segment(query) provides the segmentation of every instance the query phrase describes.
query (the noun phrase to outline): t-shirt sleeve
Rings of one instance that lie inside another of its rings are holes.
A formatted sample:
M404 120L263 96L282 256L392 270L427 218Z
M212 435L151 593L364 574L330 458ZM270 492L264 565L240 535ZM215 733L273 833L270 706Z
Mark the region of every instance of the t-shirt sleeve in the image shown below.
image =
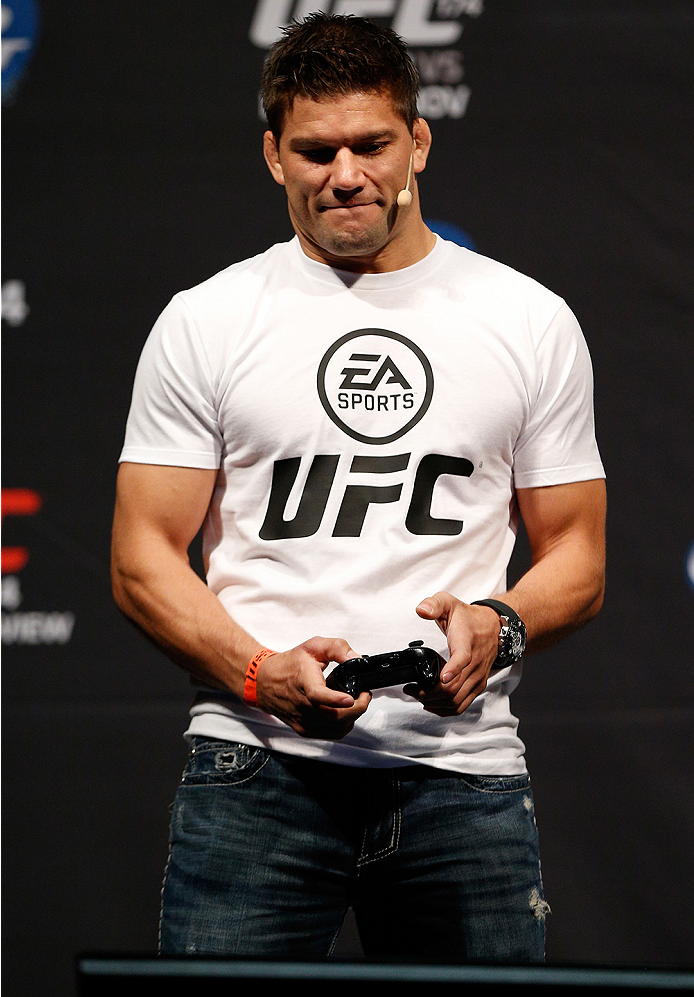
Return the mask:
M605 473L596 442L593 403L593 376L591 360L583 334L575 316L563 302L535 346L538 375L530 402L529 416L518 439L514 454L514 481L517 488L537 487L605 477Z
M177 294L164 310L155 324L145 344L137 367L124 444L120 457L121 462L145 463L211 469L219 468L223 449L223 440L218 421L214 388L205 353L193 319L184 301Z

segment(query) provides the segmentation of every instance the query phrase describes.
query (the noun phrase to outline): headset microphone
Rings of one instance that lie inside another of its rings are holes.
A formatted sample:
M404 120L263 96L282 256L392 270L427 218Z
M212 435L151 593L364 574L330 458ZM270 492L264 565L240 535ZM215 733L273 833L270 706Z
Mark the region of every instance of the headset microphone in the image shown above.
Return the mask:
M406 187L397 194L397 205L404 208L410 206L413 200L413 196L409 188L411 183L413 166L413 151L411 155L408 168Z

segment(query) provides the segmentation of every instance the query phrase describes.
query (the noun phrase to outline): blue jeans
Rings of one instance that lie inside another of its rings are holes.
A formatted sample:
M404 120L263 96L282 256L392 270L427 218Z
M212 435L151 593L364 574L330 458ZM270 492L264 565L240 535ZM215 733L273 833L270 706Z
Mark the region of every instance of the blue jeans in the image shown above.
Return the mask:
M366 958L435 963L538 963L544 960L544 923L547 906L543 898L532 796L527 776L464 776L423 766L388 769L359 769L294 757L234 743L195 738L175 801L171 825L171 849L162 896L160 953L320 960L329 956L348 908L353 908Z

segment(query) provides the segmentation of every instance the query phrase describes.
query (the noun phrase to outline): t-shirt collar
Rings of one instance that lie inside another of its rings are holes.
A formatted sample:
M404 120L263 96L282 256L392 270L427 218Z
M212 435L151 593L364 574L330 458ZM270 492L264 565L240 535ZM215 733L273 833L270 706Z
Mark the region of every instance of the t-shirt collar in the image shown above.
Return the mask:
M436 234L436 241L432 249L424 258L409 266L393 271L362 274L338 269L310 258L304 252L297 236L289 243L299 267L310 276L333 285L362 290L386 290L407 285L428 277L443 261L447 254L447 244Z

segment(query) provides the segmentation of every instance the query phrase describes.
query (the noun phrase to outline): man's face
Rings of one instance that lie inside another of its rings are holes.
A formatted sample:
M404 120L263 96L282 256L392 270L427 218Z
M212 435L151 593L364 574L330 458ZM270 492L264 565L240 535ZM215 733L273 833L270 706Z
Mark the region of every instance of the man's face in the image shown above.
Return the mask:
M265 136L265 156L274 178L286 188L291 221L307 254L324 262L350 269L361 269L366 260L374 260L394 239L407 243L407 237L421 221L417 197L409 208L397 208L397 194L406 186L410 157L414 154L413 173L423 170L430 142L430 134L425 122L418 118L412 136L386 93L355 93L349 95L317 101L297 97L285 119L279 145L269 131Z

